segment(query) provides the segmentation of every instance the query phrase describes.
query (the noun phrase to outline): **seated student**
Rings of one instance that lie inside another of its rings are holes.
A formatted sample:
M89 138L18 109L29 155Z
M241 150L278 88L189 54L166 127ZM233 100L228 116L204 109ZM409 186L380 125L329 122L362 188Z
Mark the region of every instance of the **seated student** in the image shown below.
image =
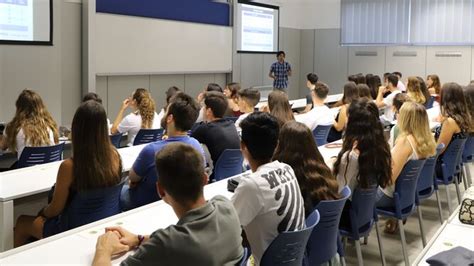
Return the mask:
M438 75L432 74L430 75L428 75L427 78L426 83L430 94L435 94L439 95L441 92L441 85L440 80Z
M435 130L435 136L438 144L444 143L445 147L442 152L443 153L449 145L453 139L464 138L473 131L474 126L472 118L472 113L470 113L464 94L462 87L455 83L445 83L441 90L441 102L440 106L441 110L441 126ZM437 159L441 162L443 158L443 154ZM438 162L438 168L440 165Z
M93 92L90 92L83 96L82 103L83 103L87 101L91 100L95 101L100 104L103 105L103 102L101 98L98 94ZM112 125L110 122L110 121L107 117L107 123L109 131L109 135Z
M407 95L406 93L400 93L395 96L393 100L393 104L392 108L395 116L395 119L398 120L399 113L400 109L405 102L410 101L410 99ZM399 134L399 126L396 124L391 128L390 133L390 138L388 142L390 146L391 147L395 146L395 143L397 138Z
M397 89L403 92L407 91L406 90L406 87L402 81L402 74L403 73L395 71L397 72L393 72L392 74L397 76L398 78Z
M209 150L214 166L222 153L226 149L240 149L240 142L238 133L233 122L222 118L228 108L228 104L227 100L223 94L218 92L207 92L204 96L204 122L195 127L190 135L201 143L206 145Z
M169 104L171 98L176 94L181 91L178 87L174 86L170 86L165 93L166 100L166 104L161 110L157 117L158 121L162 122L161 121L163 118L166 112L166 109ZM161 129L161 124L160 127Z
M288 98L287 94L282 91L274 90L269 94L268 99L268 110L270 114L274 116L278 120L280 127L284 124L289 121L295 120Z
M227 113L226 111L226 116L233 117L238 117L243 114L240 110L238 104L238 93L240 90L240 84L235 82L234 82L227 84L227 85L224 90L224 94L227 98L229 107Z
M400 132L394 147L391 149L392 162L391 185L377 191L377 207L394 207L393 195L396 182L405 164L410 160L425 159L436 154L436 144L430 130L429 125L428 116L424 106L413 102L405 102L402 106L400 110L399 118L397 122ZM395 232L397 228L397 222L393 220L387 220L385 231L391 233Z
M399 93L401 93L397 86L398 82L398 76L391 74L387 76L387 85L379 88L378 94L376 100L376 104L378 108L384 108L384 114L381 118L384 125L391 123L394 119L394 115L392 110L393 98ZM389 95L384 98L384 94L389 93Z
M158 117L155 111L155 103L150 94L146 89L140 88L135 90L135 91L131 97L124 100L117 116L111 128L111 134L124 133L128 133L128 144L129 146L133 145L134 140L140 129L155 129L160 128L160 122L157 117ZM133 111L124 118L123 117L125 111L129 106Z
M324 160L316 145L313 135L309 128L304 124L294 121L290 121L283 126L280 131L278 144L272 159L290 165L294 172L299 184L304 202L305 217L309 216L321 200L334 200L339 198L338 188L338 184Z
M474 83L471 82L469 85L464 88L464 94L466 101L467 106L470 114L471 114L471 119L474 119L474 117L472 117L474 113Z
M243 175L232 199L252 252L255 262L258 266L264 252L273 240L280 232L301 230L305 227L304 210L304 205L297 179L291 167L278 161L272 161L272 156L277 145L279 130L278 121L268 113L258 112L249 115L241 124L242 130L241 151L250 164L251 174Z
M129 185L124 185L121 196L121 205L122 209L127 210L157 201L159 198L156 192L155 184L158 179L157 173L155 170L155 162L154 158L155 154L168 144L176 142L181 142L192 145L195 149L201 153L204 159L204 152L202 147L196 139L188 136L187 131L191 129L198 115L200 107L198 103L191 97L184 93L178 93L170 99L170 103L167 108L167 111L161 122L162 126L168 134L168 138L161 141L151 143L145 146L138 156L129 174ZM187 162L180 162L184 165Z
M342 100L343 104L333 123L333 126L330 131L327 140L328 142L332 142L338 140L342 138L342 133L345 127L347 120L347 110L351 102L359 98L358 90L355 83L349 82L344 85L343 98Z
M325 100L329 92L329 87L325 83L317 82L314 88L311 92L313 104L313 108L308 113L297 115L295 116L295 120L304 124L312 131L319 125L328 125L332 124L333 120L329 113L329 108L325 104Z
M375 186L379 186L383 188L387 187L391 181L391 159L390 148L385 140L383 128L379 118L379 112L377 106L370 100L366 98L362 98L351 103L348 112L349 117L341 150L338 155L333 170L339 184L339 191L348 185L353 193L356 188L367 189ZM341 217L340 228L350 229L350 219L349 212L351 205L351 198L346 203Z
M373 99L371 95L371 91L368 85L364 84L359 84L355 87L357 87L359 98L366 98L370 100L374 100Z
M418 79L420 86L421 93L424 95L425 99L427 99L424 104L425 108L428 108L429 103L431 98L431 94L430 94L426 84L422 77L417 76L416 78Z
M106 228L106 233L98 238L93 266L111 265L111 257L129 250L137 248L136 252L124 260L120 265L209 265L213 266L230 265L238 265L243 255L241 229L237 214L230 201L222 196L216 196L208 201L204 199L203 187L207 182L207 177L204 171L202 157L192 146L181 143L171 143L158 152L155 159L156 169L160 177L156 184L156 189L164 201L172 207L179 220L176 225L171 225L164 229L158 229L150 235L144 236L134 234L121 227L114 227Z
M312 92L314 90L315 86L319 79L319 77L314 73L310 73L306 75L307 79L306 85L309 90L309 91L306 96L306 106L304 110L300 113L306 113L310 111L313 107Z
M50 236L71 228L64 214L68 212L68 205L77 192L85 191L115 186L121 182L122 169L120 156L111 143L108 133L105 110L100 104L94 101L88 101L81 104L74 116L72 123L72 157L63 161L59 168L51 202L35 216L29 216L23 215L18 218L14 232L14 247L22 246L31 237L39 239Z
M200 109L199 115L196 121L196 123L199 123L203 121L204 109L203 107L202 107L205 93L208 92L214 91L215 92L219 92L223 93L223 91L219 84L213 83L209 83L206 87L202 92L198 94L197 99L198 104L200 104L202 108Z
M424 105L428 100L421 89L421 84L417 77L409 77L408 80L406 95L409 97L411 101Z
M240 117L236 120L235 125L237 129L237 131L241 132L240 124L247 116L254 112L256 106L260 100L260 92L256 89L252 88L248 88L240 91L239 90L238 97L238 102L239 110L244 113L243 114L239 116Z
M371 93L371 97L372 99L376 99L378 92L379 87L382 85L380 77L377 75L368 74L367 76L366 74L367 85L369 86Z
M26 89L20 93L15 104L16 108L15 116L13 118L6 126L3 137L0 140L0 149L4 150L8 149L9 151L17 153L17 158L19 159L25 147L35 147L55 145L59 142L58 126L44 104L42 99L39 94L32 90ZM11 167L16 169L16 163Z

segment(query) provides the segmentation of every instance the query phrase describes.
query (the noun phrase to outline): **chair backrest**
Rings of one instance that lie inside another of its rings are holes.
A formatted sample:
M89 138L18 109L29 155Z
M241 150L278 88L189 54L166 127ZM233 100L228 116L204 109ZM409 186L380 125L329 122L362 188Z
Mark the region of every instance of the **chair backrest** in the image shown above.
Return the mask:
M225 149L219 157L214 168L213 178L218 181L234 175L241 174L243 171L242 167L243 161L243 157L241 151L238 149Z
M399 175L396 181L395 186L394 198L395 204L395 209L397 217L401 219L402 215L410 213L415 207L415 198L417 190L417 185L418 179L423 168L425 162L424 158L420 160L409 160L405 165Z
M318 223L320 219L319 213L316 209L308 218L306 221L306 229L298 231L284 232L279 234L265 251L261 260L260 265L265 266L281 265L290 266L301 266L303 261L306 245L313 229Z
M442 156L442 161L443 165L442 169L443 175L443 179L449 179L458 173L460 165L462 161L462 155L464 146L466 142L467 138L460 138L456 139L452 139Z
M432 96L428 99L427 100L425 104L425 108L428 109L432 108L435 100L437 98L434 96Z
M223 119L231 121L235 123L237 121L238 117L232 116L228 116L230 117L226 117Z
M337 200L327 201L320 201L316 208L319 212L320 216L320 220L317 226L313 229L306 248L308 265L318 265L326 262L336 255L337 251L337 247L340 217L341 217L342 211L346 201L349 197L351 193L350 188L346 186L341 192L341 198Z
M118 134L110 135L110 139L112 144L113 145L117 148L120 148L120 145L123 134L121 133L116 133Z
M139 145L157 141L162 139L164 131L164 129L140 129L135 138L134 141L133 145Z
M374 213L375 209L376 197L378 186L373 186L370 188L364 189L359 187L355 188L352 195L350 211L349 211L351 226L350 231L352 239L359 239L361 234L369 233L374 221Z
M434 192L435 174L435 170L437 159L441 151L445 146L442 142L437 146L435 155L426 159L422 169L419 176L417 183L417 197L422 193L430 196Z
M63 157L64 144L63 142L56 145L51 146L37 147L25 147L21 154L21 155L18 161L18 168L28 167L31 166L41 164L58 161L61 161Z
M474 136L472 133L465 142L462 158L463 163L465 163L473 161L474 157Z
M318 125L313 131L313 136L317 145L317 146L321 146L327 144L327 139L332 125Z
M121 183L111 187L103 188L80 192L77 192L73 197L70 203L61 218L61 224L66 227L61 229L67 230L87 224L120 213L120 195L124 182Z

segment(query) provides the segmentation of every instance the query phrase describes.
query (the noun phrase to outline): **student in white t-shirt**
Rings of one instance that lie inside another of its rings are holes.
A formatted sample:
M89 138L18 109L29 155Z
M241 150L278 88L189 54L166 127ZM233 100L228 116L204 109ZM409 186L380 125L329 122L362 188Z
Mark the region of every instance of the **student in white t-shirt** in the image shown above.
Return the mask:
M380 86L376 100L376 105L380 108L384 108L384 115L380 117L384 123L390 123L394 121L394 113L392 109L393 101L394 97L401 92L397 86L399 80L397 75L391 74L387 76L387 84L384 88L384 86ZM388 92L391 92L387 97L383 98L383 95Z
M160 121L155 111L155 103L150 94L146 89L140 88L135 91L131 97L124 100L111 129L111 134L124 133L128 133L128 146L134 145L133 144L135 137L140 129L155 129L160 128ZM124 112L129 106L133 111L123 119Z
M166 112L166 109L169 104L171 98L176 94L181 91L178 87L174 86L170 86L172 87L169 87L165 94L166 98L166 104L161 110L157 117L158 121L161 121L163 118ZM162 128L161 123L159 128Z
M295 116L295 120L304 124L313 131L318 125L331 125L334 119L330 112L329 108L325 104L325 100L329 92L329 88L325 83L317 82L311 92L313 107L309 112Z
M3 137L0 138L0 149L4 150L8 149L12 152L16 152L19 159L24 148L28 146L34 147L54 145L58 143L59 136L58 131L58 126L50 114L39 95L34 91L25 88L20 94L16 102L16 112L14 117L6 126Z
M101 98L98 94L93 92L90 92L83 96L82 103L86 102L90 100L92 100L102 105L103 105L103 102ZM111 129L112 125L109 118L107 118L107 124L109 132L109 136L111 133Z
M238 104L240 111L244 113L245 114L240 115L238 119L236 120L235 125L237 129L238 133L239 132L241 131L240 124L248 115L254 112L255 107L258 103L260 100L260 92L256 89L252 88L249 88L241 90L238 93Z
M405 92L407 91L405 90L407 90L405 85L402 80L402 73L397 71L392 73L393 74L397 76L399 80L398 79L397 87L400 91Z
M204 102L204 97L206 92L218 92L223 93L223 90L221 86L215 83L209 83L204 89L197 97L197 101L201 106L201 107L198 118L197 117L196 123L199 123L204 121L204 114L205 110L203 100Z
M272 161L272 156L277 145L279 130L278 121L271 114L260 112L251 113L240 125L242 129L241 148L243 154L250 164L251 172L242 176L232 198L233 203L251 249L255 265L259 264L266 249L281 232L302 230L305 226L305 214L304 205L297 179L292 168L288 165L277 161Z

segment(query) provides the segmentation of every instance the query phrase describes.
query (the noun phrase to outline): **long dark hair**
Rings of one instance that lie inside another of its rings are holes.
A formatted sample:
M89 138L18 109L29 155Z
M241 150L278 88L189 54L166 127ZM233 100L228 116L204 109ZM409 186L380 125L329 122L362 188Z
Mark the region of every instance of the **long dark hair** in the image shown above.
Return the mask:
M368 188L375 184L385 187L391 183L391 153L387 142L384 137L383 127L379 119L379 112L377 106L370 100L363 98L359 100L353 101L348 110L348 121L342 148L334 165L334 174L337 175L340 171L339 167L345 153L352 150L355 145L360 152L358 159L359 168L359 172L357 176L357 180L361 188ZM349 156L348 152L345 156Z
M473 127L471 115L468 109L466 101L462 87L456 83L445 83L441 90L441 114L445 117L449 117L453 119L457 124L460 128L462 132L471 132Z
M349 82L345 84L343 90L343 96L342 100L344 104L349 104L354 100L359 98L358 89L357 91L356 83L352 82Z
M108 187L117 184L121 181L121 166L120 157L110 141L108 130L106 113L102 105L94 101L88 101L81 104L74 115L71 132L72 132L73 162L73 173L74 177L73 186L77 191L81 191L96 188ZM119 159L119 163L115 162Z
M301 191L306 203L307 197L311 198L313 202L324 200L333 200L339 198L338 188L338 184L335 178L325 163L323 158L318 149L313 136L311 130L303 124L295 121L289 121L280 129L279 141L272 160L278 160L291 166L294 171L298 181ZM304 205L307 211L311 211L311 206Z
M464 93L467 105L469 112L471 115L471 119L474 119L472 116L474 113L474 83L473 85L472 83L465 87Z
M377 75L372 75L367 78L367 84L371 90L371 95L373 99L376 99L378 92L379 87L382 85L381 78Z
M269 94L268 99L268 103L270 111L270 114L277 118L280 127L287 122L293 120L295 120L287 95L285 93L278 91L274 91Z
M422 77L417 76L416 78L417 78L420 84L420 89L426 100L427 103L430 100L431 96L431 94L430 94L426 84Z

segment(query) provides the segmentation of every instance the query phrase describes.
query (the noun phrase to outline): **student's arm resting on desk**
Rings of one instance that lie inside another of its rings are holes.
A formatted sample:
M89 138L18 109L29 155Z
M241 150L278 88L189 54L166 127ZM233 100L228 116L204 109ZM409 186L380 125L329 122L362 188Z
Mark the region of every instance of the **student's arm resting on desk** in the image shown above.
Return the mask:
M346 124L347 120L347 105L343 105L340 110L338 120L333 122L335 123L333 125L336 130L340 132L341 131L343 130Z
M141 151L138 156L133 165L129 173L129 179L131 188L132 187L142 179L146 174L146 172L149 167L154 165L155 156L155 152L152 146L148 145L146 145Z
M42 210L43 215L48 218L54 217L60 214L63 210L65 206L68 199L71 185L73 181L73 163L71 159L67 159L61 163L59 168L55 186L53 196L51 203Z
M396 141L396 143L391 153L392 157L392 184L395 184L396 181L411 154L413 152L411 147L406 136L401 137L399 136Z

